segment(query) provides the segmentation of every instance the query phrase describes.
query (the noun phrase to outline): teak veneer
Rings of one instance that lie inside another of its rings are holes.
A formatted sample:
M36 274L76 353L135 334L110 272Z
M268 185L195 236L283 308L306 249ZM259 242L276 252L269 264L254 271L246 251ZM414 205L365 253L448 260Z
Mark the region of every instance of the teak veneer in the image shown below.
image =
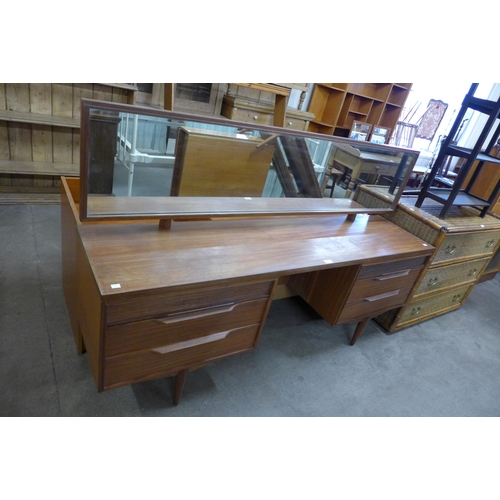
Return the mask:
M369 319L384 311L403 305L434 248L379 216L358 215L353 221L344 215L245 219L222 219L193 222L173 222L168 232L159 228L158 222L82 223L78 218L77 185L62 179L62 233L64 291L79 353L86 349L98 391L162 377L176 377L174 403L178 404L187 372L227 356L245 352L257 346L271 302L283 284L302 297L331 325L348 322L359 322L351 344L355 342Z

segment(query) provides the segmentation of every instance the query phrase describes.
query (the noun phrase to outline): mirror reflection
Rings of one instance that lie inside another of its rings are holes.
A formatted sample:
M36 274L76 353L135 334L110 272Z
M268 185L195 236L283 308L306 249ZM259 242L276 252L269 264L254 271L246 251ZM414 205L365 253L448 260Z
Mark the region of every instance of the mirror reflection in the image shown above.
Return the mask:
M356 187L362 184L378 185L396 200L416 161L418 153L388 146L272 127L255 128L253 124L143 108L84 100L82 107L82 129L86 119L87 139L82 156L82 178L86 176L83 196L88 196L87 217L100 216L103 204L89 202L93 198L111 197L122 200L120 206L124 215L137 213L137 201L127 209L126 198L179 197L310 198L352 199Z

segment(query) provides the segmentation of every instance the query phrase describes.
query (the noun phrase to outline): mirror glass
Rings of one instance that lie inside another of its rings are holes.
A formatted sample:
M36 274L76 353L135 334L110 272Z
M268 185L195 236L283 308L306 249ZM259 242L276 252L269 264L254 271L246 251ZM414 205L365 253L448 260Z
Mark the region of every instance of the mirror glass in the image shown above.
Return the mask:
M352 198L358 185L367 184L386 192L394 208L417 159L418 152L389 146L270 126L259 126L249 123L136 106L88 100L82 100L81 147L81 182L80 211L82 220L98 218L109 219L196 216L225 216L232 214L368 213L387 212L387 208L364 208Z

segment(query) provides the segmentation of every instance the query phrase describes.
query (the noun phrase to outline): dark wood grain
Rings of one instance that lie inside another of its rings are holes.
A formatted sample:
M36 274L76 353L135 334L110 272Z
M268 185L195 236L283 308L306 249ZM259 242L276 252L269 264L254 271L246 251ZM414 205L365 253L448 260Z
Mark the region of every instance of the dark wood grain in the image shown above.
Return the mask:
M254 279L274 279L279 276L356 264L369 264L427 255L432 247L378 216L360 216L353 222L346 222L345 217L249 220L245 221L210 221L173 224L169 231L162 231L150 224L82 226L78 228L101 292L103 296L170 287L185 287L217 282L221 284ZM111 288L111 284L119 284L120 288Z

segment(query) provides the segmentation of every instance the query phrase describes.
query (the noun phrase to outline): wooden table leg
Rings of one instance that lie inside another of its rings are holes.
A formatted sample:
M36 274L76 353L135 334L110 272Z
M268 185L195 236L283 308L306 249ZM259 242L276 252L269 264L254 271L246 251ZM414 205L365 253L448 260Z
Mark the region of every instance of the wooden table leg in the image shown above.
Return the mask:
M361 335L364 329L371 318L365 318L357 324L357 326L350 343L351 346L353 346L357 340Z
M177 374L175 378L175 380L174 401L173 402L175 406L177 406L179 402L186 381L188 370L189 369L184 369Z

